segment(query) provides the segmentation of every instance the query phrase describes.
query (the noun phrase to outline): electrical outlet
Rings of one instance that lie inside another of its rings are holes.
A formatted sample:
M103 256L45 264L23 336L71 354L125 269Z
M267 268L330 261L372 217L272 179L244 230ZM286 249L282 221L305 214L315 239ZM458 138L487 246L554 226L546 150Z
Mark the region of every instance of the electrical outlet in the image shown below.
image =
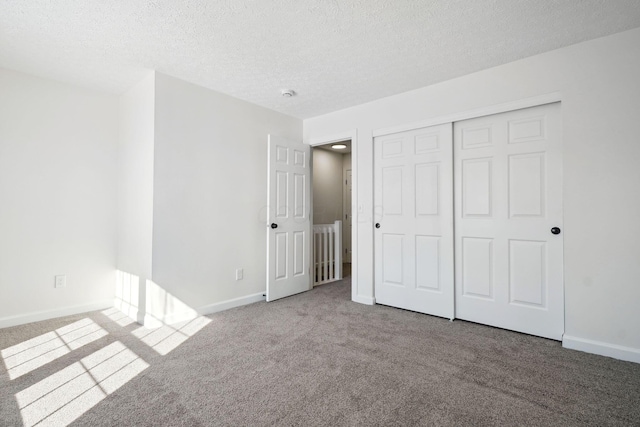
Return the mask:
M241 268L237 269L236 270L236 280L242 280L243 278L243 269Z
M66 287L66 275L59 275L55 276L55 288L61 288Z

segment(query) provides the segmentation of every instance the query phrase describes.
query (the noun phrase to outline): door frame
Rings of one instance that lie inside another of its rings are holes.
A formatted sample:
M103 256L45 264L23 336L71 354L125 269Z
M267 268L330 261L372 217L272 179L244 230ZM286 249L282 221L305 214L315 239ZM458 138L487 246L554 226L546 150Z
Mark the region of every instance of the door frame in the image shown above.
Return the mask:
M561 102L563 97L561 92L555 92L547 94L513 101L450 114L416 122L388 127L375 129L372 132L372 138L421 128L448 123L453 123L465 120L527 108L539 106L552 103Z
M320 137L310 138L308 142L312 149L311 164L311 178L313 183L313 148L317 146L349 140L351 141L352 171L352 198L351 202L352 210L352 231L351 235L352 241L351 266L351 300L357 302L364 302L359 300L357 291L358 287L357 263L358 243L357 237L358 235L358 217L360 212L357 209L358 205L357 176L357 154L358 150L357 129L351 130L336 134ZM311 191L311 215L313 215L313 188ZM310 217L313 225L313 216ZM369 301L364 303L370 304Z
M342 190L343 207L342 216L346 222L347 216L347 211L345 207L345 202L347 191L347 176L348 176L347 172L351 172L351 190L353 190L353 169L346 169L345 170L343 166L343 180L342 184L343 192ZM351 210L352 217L351 220L351 230L353 230L353 210ZM343 252L343 259L346 259L346 254L349 252ZM352 260L352 253L349 253L349 257L350 263ZM351 191L349 196L350 196L351 201L353 196L353 191ZM353 156L351 152L351 161L353 164ZM346 227L343 224L343 234ZM353 242L350 243L350 249L353 245Z

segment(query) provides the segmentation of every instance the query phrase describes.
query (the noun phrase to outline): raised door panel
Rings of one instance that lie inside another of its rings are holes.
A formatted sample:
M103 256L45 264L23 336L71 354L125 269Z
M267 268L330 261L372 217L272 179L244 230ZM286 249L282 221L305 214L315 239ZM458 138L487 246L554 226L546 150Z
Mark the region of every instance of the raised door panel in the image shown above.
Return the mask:
M276 194L276 218L281 220L288 218L289 194L289 173L285 171L276 171L276 189L275 187Z
M307 187L306 180L306 176L303 174L297 173L293 174L294 182L294 218L301 219L307 217L306 209L308 202L306 199L307 195L305 191Z
M392 167L386 167L382 169L382 211L383 215L396 215L398 216L403 214L403 166L394 166Z
M481 158L479 159L466 159L462 161L462 212L465 217L492 217L493 192L492 184L493 182L493 158Z
M493 252L493 239L489 238L478 238L464 237L462 240L462 258L461 262L462 268L462 296L469 297L489 299L494 299L494 276L493 271L494 267L493 262L494 257Z
M509 144L528 142L538 141L546 139L546 123L545 116L535 116L533 117L528 117L521 119L508 121L508 140Z
M439 211L440 177L439 163L428 163L426 164L419 164L415 165L415 181L414 185L415 197L415 213L417 217L424 216L438 215Z
M508 158L508 175L509 197L508 205L510 217L545 217L546 192L545 153L528 153L526 154L510 155Z
M491 124L478 127L466 127L462 130L461 137L461 148L467 150L493 146L493 132Z
M293 234L293 276L301 276L305 274L306 267L305 264L305 258L304 254L308 244L305 237L306 233L305 231L295 231Z
M306 158L307 160L306 153L303 151L294 149L293 152L294 153L293 160L293 166L295 166L299 168L306 168L307 163Z
M439 133L435 132L428 132L426 133L420 133L414 137L414 152L416 155L420 155L428 153L432 153L436 151L439 151L440 147Z
M276 149L276 163L282 165L288 165L289 163L289 147L277 146Z
M509 283L510 297L509 299L512 304L523 304L527 306L541 308L546 308L546 242L537 241L509 240Z
M404 281L403 272L405 260L404 259L404 236L399 234L392 234L384 233L382 236L382 283L385 285L404 286Z
M440 247L440 236L424 236L418 235L415 238L416 275L416 288L420 290L441 291L440 276L440 266L441 262Z
M288 255L289 251L288 245L289 241L287 232L275 232L275 280L283 280L288 278Z
M388 159L397 157L402 156L403 152L404 139L401 137L387 140L381 142L382 147L381 148L382 153L381 158L384 159Z

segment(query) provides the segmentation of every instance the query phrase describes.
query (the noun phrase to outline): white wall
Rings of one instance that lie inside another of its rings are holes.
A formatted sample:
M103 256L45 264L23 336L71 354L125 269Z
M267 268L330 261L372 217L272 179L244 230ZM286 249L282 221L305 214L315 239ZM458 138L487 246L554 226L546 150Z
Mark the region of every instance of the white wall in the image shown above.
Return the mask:
M0 327L110 306L114 293L116 250L116 172L118 129L117 98L18 73L0 69ZM54 289L54 275L67 274L67 288Z
M153 187L154 153L155 73L151 72L148 76L121 97L119 107L120 139L118 150L118 228L117 269L126 274L119 277L116 289L116 306L140 322L143 322L145 301L144 283L152 278Z
M295 140L302 139L302 121L159 73L156 77L156 99L153 242L153 279L156 284L191 307L200 310L220 302L265 292L266 260L267 134L271 133ZM235 268L244 268L244 280L235 281Z
M304 121L305 141L358 129L358 195L363 211L358 218L359 232L356 295L361 301L373 297L372 170L372 130L409 123L559 91L562 95L564 146L564 219L566 332L565 343L582 349L640 361L640 261L640 145L636 128L640 112L640 83L640 29L630 31L565 48L420 89Z
M313 151L313 177L312 181L313 193L313 220L314 224L331 224L338 220L342 220L343 204L343 187L342 183L343 163L343 154L315 148Z

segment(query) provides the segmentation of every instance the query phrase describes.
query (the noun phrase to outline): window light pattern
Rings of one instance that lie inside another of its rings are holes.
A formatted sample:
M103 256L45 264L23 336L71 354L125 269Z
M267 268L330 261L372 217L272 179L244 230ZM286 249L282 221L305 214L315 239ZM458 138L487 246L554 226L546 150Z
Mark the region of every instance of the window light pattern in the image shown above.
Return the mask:
M13 380L61 357L87 344L106 336L107 332L90 319L86 318L81 320L13 346L0 351L8 371L9 378Z
M79 417L107 396L115 391L150 366L120 342L116 341L20 392L16 396L25 427L66 426Z

